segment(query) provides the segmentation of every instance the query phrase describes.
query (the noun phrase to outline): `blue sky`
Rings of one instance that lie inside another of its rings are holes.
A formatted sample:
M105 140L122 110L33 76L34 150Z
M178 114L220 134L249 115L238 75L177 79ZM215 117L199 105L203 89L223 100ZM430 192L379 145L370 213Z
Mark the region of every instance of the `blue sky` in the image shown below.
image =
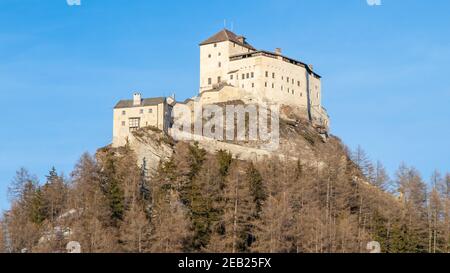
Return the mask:
M361 145L374 160L380 159L392 174L402 161L417 167L427 180L435 168L449 172L450 104L450 0L382 0L382 6L375 7L367 5L366 0L243 0L214 1L81 0L81 6L68 6L65 0L0 0L0 108L2 112L0 131L0 208L7 209L6 188L18 168L24 166L42 178L52 166L68 175L81 154L86 151L91 152L110 143L112 131L112 108L117 100L129 97L133 91L139 90L147 97L177 94L177 99L184 99L198 92L199 42L223 28L225 19L234 23L234 32L246 35L250 43L258 48L270 50L281 46L286 55L313 64L317 72L323 76L323 103L332 118L332 132L352 148Z

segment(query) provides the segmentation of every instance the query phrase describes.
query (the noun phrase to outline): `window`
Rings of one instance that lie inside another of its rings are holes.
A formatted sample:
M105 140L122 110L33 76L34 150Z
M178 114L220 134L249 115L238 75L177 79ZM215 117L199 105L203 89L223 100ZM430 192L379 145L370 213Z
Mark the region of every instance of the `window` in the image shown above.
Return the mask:
M126 115L126 111L124 109L122 112L122 115Z
M292 94L295 95L295 91L293 90L292 89Z
M210 78L208 78L208 85L211 85L212 83L212 79Z
M272 83L272 88L274 88L274 83Z
M215 49L217 46L216 42L214 45Z
M281 86L281 90L283 90L283 86Z
M269 72L267 70L265 73L265 77L268 77L269 76Z
M267 87L267 82L265 82L265 87Z
M254 72L251 72L251 78L254 78Z
M281 79L284 80L284 76L282 76Z
M252 83L252 89L254 87L254 83Z
M289 77L287 77L287 83L289 83Z
M300 81L298 81L297 84L299 87L301 85Z
M126 122L124 121L122 121L122 126L125 126L126 124Z
M130 118L129 120L129 124L130 130L131 130L139 128L140 124L139 126L140 122L140 118Z
M143 114L144 113L144 109L140 109L140 114Z
M231 74L230 77L231 80L233 80L233 74Z
M242 79L245 79L245 74L242 74Z
M153 113L153 109L149 109L148 112L148 113L152 114L150 113Z
M218 67L221 67L221 62L219 62L218 65Z
M219 75L217 78L217 82L220 83L221 81L221 77Z
M303 95L303 93L300 93L300 97L304 96Z
M208 58L211 58L211 54L208 54Z
M247 80L249 77L249 73L247 73L246 76Z
M220 53L219 51L218 56L221 56L221 52Z
M290 88L289 89L288 87L287 92L290 93Z
M236 43L233 43L233 47L236 47Z
M292 83L293 85L295 81L293 80L295 79L292 79Z

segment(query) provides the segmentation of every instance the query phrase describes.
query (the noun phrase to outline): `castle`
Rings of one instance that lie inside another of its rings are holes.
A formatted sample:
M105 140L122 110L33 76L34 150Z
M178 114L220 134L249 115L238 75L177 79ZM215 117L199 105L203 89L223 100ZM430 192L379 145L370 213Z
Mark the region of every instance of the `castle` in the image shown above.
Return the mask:
M281 49L277 48L274 52L256 49L248 43L245 37L237 35L227 29L223 29L211 37L200 43L200 82L199 95L183 102L176 102L174 97L143 99L140 93L135 93L132 100L120 100L114 108L113 147L119 147L125 145L128 138L133 130L151 125L167 132L171 125L171 110L174 105L183 103L191 107L194 100L203 104L211 104L230 101L242 101L246 103L269 103L292 107L297 114L307 119L315 126L327 130L329 126L329 116L321 104L321 76L314 71L312 66L283 55Z

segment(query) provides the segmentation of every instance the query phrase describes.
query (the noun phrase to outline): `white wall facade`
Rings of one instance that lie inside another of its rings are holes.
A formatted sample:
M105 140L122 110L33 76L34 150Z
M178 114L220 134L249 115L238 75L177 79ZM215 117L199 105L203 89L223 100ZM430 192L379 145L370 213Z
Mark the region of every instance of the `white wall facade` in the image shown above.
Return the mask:
M303 109L305 113L309 107L313 119L328 126L328 116L322 106L321 101L321 79L303 64L296 62L277 54L269 54L258 51L253 51L229 41L219 43L200 46L200 92L203 96L206 91L211 92L211 90L218 89L218 84L228 84L239 90L243 95L252 94L256 101L272 103L277 103L281 105L287 105ZM227 99L227 94L215 96L222 99ZM226 89L226 93L230 93L230 90Z
M159 104L148 106L140 106L124 108L116 108L113 112L113 147L118 147L126 145L128 139L133 130L144 127L151 126L155 127L161 130L165 130L167 125L167 108L164 102ZM138 118L139 122L136 129L136 119Z
M213 87L221 82L226 82L229 70L230 56L252 51L248 48L240 45L230 41L223 41L225 42L213 43L200 46L200 92L207 90L213 89Z

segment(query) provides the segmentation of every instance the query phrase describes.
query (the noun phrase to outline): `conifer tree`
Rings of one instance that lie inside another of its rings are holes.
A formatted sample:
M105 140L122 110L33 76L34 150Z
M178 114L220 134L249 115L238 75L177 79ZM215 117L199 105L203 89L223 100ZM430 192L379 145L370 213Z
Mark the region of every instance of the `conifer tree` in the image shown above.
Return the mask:
M155 213L152 219L152 225L154 229L151 239L151 251L158 253L180 253L189 249L187 243L192 234L189 222L186 208L180 201L177 193L171 190L167 191L162 190L158 195L155 205Z

